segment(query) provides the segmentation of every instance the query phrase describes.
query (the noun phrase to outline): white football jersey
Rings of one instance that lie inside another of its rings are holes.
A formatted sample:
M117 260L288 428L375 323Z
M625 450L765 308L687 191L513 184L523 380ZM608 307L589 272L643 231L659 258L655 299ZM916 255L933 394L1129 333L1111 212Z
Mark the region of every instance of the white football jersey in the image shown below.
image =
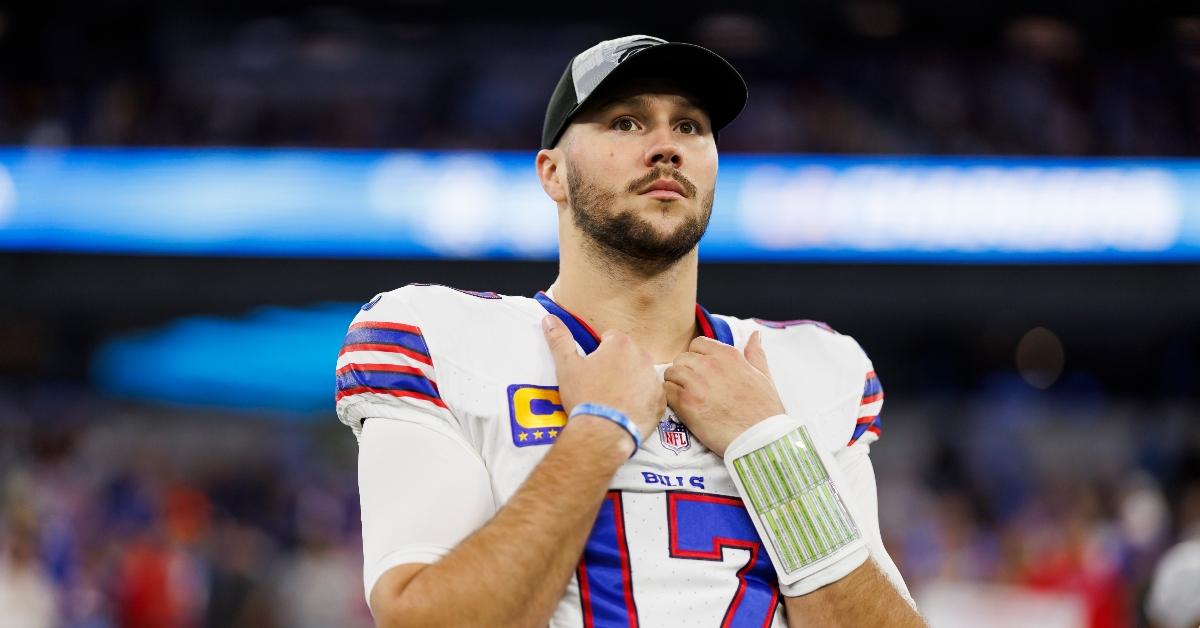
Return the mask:
M348 330L337 364L337 414L360 437L360 456L373 456L369 466L360 458L365 563L363 576L368 597L378 575L397 564L436 561L509 499L552 446L567 419L558 395L555 367L539 322L549 312L567 324L583 354L595 349L599 340L588 326L542 293L530 298L463 291L436 285L412 285L377 296L363 307ZM786 626L773 568L721 459L693 437L668 408L658 428L613 478L577 570L552 620L551 626ZM853 486L843 488L847 503L867 538L874 559L907 597L903 582L883 548L878 530L874 476L867 455L868 443L878 438L882 391L869 360L854 340L814 321L774 322L715 316L696 305L697 326L707 336L742 349L753 331L760 331L772 374L788 414L810 419L817 443L832 453ZM363 421L408 425L402 441L386 441L388 450L368 449L371 430ZM384 500L408 504L402 510L377 503Z

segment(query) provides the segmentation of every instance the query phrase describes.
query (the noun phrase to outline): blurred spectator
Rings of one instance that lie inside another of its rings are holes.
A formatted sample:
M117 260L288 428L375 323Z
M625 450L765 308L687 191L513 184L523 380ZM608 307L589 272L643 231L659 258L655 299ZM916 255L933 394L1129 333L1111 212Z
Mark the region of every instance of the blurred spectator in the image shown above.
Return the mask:
M723 136L724 150L847 153L943 153L1069 155L1183 155L1200 153L1200 18L1152 11L1117 33L1100 25L1121 22L1120 7L1096 5L1075 17L1028 14L1002 19L987 9L924 16L929 20L954 20L955 29L977 36L961 38L913 18L917 6L885 0L863 0L842 5L795 5L784 16L728 12L697 15L659 30L580 12L543 19L463 22L471 4L423 16L376 14L364 7L297 7L292 13L263 16L250 8L220 17L161 7L124 27L120 39L108 32L109 23L82 13L42 12L32 7L9 18L0 40L9 58L40 59L36 69L0 66L0 141L14 145L219 145L527 149L535 148L546 100L566 61L583 46L607 37L640 30L712 46L732 58L749 80L751 96L747 111ZM91 38L105 45L81 48Z
M1200 625L1200 540L1193 539L1179 543L1164 554L1156 570L1147 601L1147 614L1156 628L1194 628Z
M299 628L321 628L327 626L371 625L370 615L363 612L362 587L362 565L359 557L361 550L351 553L344 551L358 540L357 528L347 525L344 506L336 492L310 486L301 489L297 501L298 545L294 553L280 562L276 576L277 604L283 625ZM358 619L353 625L350 619Z
M31 509L32 504L24 502L8 504L8 524L0 530L0 620L6 625L28 628L51 628L59 624L58 601L53 583L46 575L38 552L36 530L37 520L36 515ZM9 497L10 502L29 497L20 495L22 489L16 489Z
M0 498L0 626L65 626L69 628L343 626L371 625L362 585L356 485L353 480L354 439L338 430L332 447L317 448L322 428L279 426L266 419L212 415L205 412L124 406L82 393L37 393L0 386L0 439L6 446L0 461L0 477L6 478ZM40 413L57 418L30 430Z

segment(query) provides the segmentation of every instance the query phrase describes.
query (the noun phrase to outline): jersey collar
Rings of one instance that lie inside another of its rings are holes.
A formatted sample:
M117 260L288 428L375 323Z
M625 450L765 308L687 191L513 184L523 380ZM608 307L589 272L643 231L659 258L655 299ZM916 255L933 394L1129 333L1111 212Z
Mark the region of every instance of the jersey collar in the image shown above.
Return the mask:
M575 340L587 355L595 351L600 342L599 336L587 323L556 303L543 291L539 291L534 297L549 313L554 315L562 321L571 332ZM724 320L713 316L704 308L700 304L696 304L695 309L696 321L703 335L729 345L734 346L734 341L730 327Z

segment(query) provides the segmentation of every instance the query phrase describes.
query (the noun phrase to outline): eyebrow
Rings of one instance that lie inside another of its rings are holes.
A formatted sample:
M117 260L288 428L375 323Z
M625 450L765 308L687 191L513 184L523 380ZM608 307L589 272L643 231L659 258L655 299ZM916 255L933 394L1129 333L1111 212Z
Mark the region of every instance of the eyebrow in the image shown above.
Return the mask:
M604 101L597 107L597 111L607 110L615 107L626 106L637 110L644 111L650 108L651 101L649 97L642 95L635 94L635 95L615 98ZM674 94L669 97L675 99L685 108L703 112L703 108L692 99L682 95Z

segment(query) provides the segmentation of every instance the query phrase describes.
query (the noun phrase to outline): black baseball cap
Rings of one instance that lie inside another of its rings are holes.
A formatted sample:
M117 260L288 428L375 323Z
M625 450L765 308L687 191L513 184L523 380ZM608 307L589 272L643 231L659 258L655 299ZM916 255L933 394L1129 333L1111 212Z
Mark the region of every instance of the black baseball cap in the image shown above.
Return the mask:
M628 80L639 78L665 78L677 83L698 99L710 118L714 134L734 120L747 102L747 87L742 77L731 64L715 52L694 44L671 42L645 35L633 35L601 42L575 56L567 66L550 99L543 126L542 148L553 148L573 118L597 91Z

